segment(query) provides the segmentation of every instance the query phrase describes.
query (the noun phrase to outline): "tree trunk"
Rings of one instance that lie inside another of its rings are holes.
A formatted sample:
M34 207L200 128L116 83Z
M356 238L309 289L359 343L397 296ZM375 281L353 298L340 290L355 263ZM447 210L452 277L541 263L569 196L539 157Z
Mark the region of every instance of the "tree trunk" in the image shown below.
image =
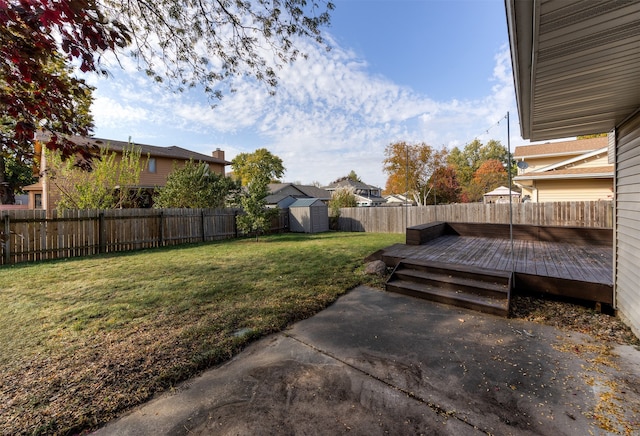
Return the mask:
M4 157L0 155L0 204L15 204L15 198L13 188L7 180L5 161Z

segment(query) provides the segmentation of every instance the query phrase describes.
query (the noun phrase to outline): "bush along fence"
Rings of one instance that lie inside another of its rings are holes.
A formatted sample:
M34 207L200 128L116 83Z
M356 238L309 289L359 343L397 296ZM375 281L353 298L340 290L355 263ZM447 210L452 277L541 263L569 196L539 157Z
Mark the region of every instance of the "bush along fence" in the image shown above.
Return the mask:
M48 218L45 211L37 210L17 210L3 211L0 232L1 253L0 265L54 259L94 255L100 253L110 253L233 238L244 236L238 229L236 223L236 216L243 212L238 209L122 209L120 210L71 210L60 213L52 212ZM288 227L288 211L284 210L272 221L271 232L287 231Z
M344 231L390 233L404 233L407 227L438 221L451 222L484 223L510 223L510 215L514 224L524 224L544 226L590 227L613 228L613 205L611 201L585 202L514 203L510 214L510 204L455 204L419 207L361 207L340 209L337 230Z

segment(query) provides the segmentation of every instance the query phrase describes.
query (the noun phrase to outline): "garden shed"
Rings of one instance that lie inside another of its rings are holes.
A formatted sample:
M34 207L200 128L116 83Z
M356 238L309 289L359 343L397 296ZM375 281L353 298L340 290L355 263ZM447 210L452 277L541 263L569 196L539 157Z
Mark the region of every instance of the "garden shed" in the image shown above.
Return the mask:
M299 199L289 205L290 225L290 231L295 232L314 233L329 231L328 209L327 205L321 200L316 198Z
M516 203L520 201L520 193L516 191L511 190L504 186L500 186L492 191L487 193L483 195L483 201L485 204L490 203L509 203L509 194L512 198L512 201Z

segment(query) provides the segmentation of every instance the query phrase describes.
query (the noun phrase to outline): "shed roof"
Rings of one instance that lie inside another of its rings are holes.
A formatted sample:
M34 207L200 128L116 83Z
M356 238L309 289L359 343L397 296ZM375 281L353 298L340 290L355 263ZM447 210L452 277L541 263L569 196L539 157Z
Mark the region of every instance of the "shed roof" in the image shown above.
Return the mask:
M293 203L289 205L290 208L295 207L308 207L313 206L320 205L324 206L324 204L320 199L314 198L301 198L303 199L298 199Z
M519 196L520 194L519 192L511 190L505 186L501 186L483 195L488 196L502 196L515 195Z

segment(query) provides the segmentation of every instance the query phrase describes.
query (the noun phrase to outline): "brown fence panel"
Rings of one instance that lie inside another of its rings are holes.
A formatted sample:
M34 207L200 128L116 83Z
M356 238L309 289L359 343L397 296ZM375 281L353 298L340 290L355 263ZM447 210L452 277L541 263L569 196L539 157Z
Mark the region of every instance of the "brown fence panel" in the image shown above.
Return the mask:
M404 233L407 227L438 221L478 223L507 223L550 226L592 227L613 228L613 204L609 201L583 202L528 203L500 204L484 204L480 203L464 204L456 204L416 207L378 207L374 208L362 207L340 209L339 231L391 233Z
M124 209L122 210L73 210L60 213L53 211L48 218L45 212L40 210L4 210L0 212L0 265L24 262L93 255L99 253L110 253L239 237L235 219L240 209ZM272 221L271 232L288 231L288 211L284 210Z

